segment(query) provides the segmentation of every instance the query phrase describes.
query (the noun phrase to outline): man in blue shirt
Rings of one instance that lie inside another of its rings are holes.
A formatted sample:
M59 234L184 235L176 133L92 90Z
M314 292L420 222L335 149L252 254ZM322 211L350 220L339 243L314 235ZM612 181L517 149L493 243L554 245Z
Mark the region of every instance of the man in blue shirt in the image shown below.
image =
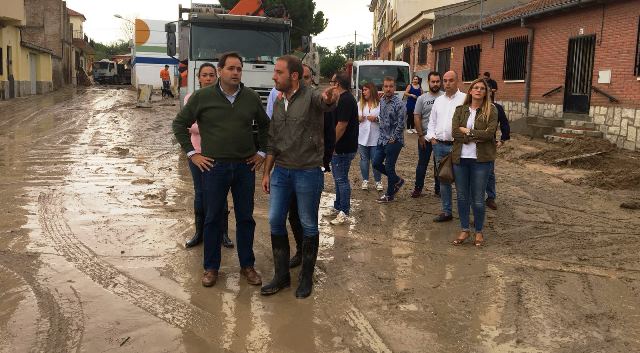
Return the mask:
M373 163L373 167L388 178L387 192L376 201L382 203L388 203L393 201L395 195L405 183L405 180L397 175L395 170L395 166L401 150L404 144L404 122L406 114L406 110L405 105L402 100L395 95L396 83L394 78L388 76L383 79L383 97L380 103L380 111L379 118L380 134Z

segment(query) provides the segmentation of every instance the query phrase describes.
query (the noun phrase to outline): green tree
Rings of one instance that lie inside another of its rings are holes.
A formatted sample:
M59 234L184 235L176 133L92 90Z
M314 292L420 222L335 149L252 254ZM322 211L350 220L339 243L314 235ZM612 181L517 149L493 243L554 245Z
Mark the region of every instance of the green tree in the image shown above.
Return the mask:
M315 46L319 56L320 60L322 60L322 58L328 56L332 54L330 50L327 48L316 44L316 46Z
M329 53L331 54L320 58L320 74L324 77L330 77L336 72L344 67L346 63L346 59L342 55L335 53Z
M344 46L338 46L335 52L348 58L353 58L354 52L354 42L349 42ZM366 51L370 50L372 44L368 43L364 43L360 42L357 46L357 58L363 58Z
M316 5L314 0L263 0L263 5L265 9L269 8L276 5L283 5L286 9L292 22L293 27L291 33L291 38L292 48L297 48L301 43L301 36L316 35L320 33L326 28L328 21L324 16L322 11L315 12ZM239 0L219 0L220 4L226 9L230 10L237 4Z
M131 51L129 47L129 43L125 41L119 41L107 44L99 43L97 42L93 44L95 51L95 60L98 61L104 59L108 59L115 55L129 54Z

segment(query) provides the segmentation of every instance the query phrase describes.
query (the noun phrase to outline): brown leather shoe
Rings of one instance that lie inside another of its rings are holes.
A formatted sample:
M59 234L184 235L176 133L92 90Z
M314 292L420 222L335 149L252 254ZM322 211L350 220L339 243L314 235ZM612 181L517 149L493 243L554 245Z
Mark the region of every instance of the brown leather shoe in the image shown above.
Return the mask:
M241 268L240 274L246 278L248 283L252 285L261 285L262 281L260 275L255 271L256 270L252 267Z
M214 286L217 280L218 276L218 271L216 270L207 270L206 272L205 270L202 280L202 285L205 287L209 287Z
M486 200L486 206L491 209L493 210L497 210L497 205L494 199L488 198Z

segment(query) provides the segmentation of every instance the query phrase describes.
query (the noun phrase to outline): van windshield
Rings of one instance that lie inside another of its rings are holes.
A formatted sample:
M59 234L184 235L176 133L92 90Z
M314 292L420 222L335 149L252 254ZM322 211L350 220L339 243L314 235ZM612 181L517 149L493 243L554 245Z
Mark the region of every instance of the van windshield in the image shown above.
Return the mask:
M365 66L359 66L358 86L361 90L364 84L370 82L374 84L380 92L381 91L384 77L388 76L393 77L396 81L396 91L403 91L409 83L409 69L407 66L385 65L367 65Z

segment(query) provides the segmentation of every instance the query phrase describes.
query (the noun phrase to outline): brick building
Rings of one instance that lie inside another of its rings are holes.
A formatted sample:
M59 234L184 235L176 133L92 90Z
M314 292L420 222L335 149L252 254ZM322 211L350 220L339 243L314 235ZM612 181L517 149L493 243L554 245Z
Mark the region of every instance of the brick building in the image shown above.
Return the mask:
M488 70L499 85L496 100L503 103L511 120L521 120L517 125L533 127L530 117L536 117L568 121L581 120L594 125L609 141L630 150L640 150L640 36L640 1L626 0L534 0L526 4L488 17L469 25L458 27L428 40L432 48L431 65L439 71L456 70L464 81L469 82Z
M428 1L418 0L372 0L368 8L374 14L373 39L373 47L376 59L405 61L410 64L411 72L423 78L433 69L433 52L430 47L429 39L456 27L476 21L482 14L494 13L508 7L512 7L516 4L528 2L524 0L432 0Z
M73 83L72 78L72 71L73 67L72 62L72 33L69 16L67 12L66 3L60 0L24 0L24 5L27 21L29 24L22 29L22 35L26 40L39 46L51 50L52 54L51 67L52 65L52 73L53 89L57 89L66 84Z

